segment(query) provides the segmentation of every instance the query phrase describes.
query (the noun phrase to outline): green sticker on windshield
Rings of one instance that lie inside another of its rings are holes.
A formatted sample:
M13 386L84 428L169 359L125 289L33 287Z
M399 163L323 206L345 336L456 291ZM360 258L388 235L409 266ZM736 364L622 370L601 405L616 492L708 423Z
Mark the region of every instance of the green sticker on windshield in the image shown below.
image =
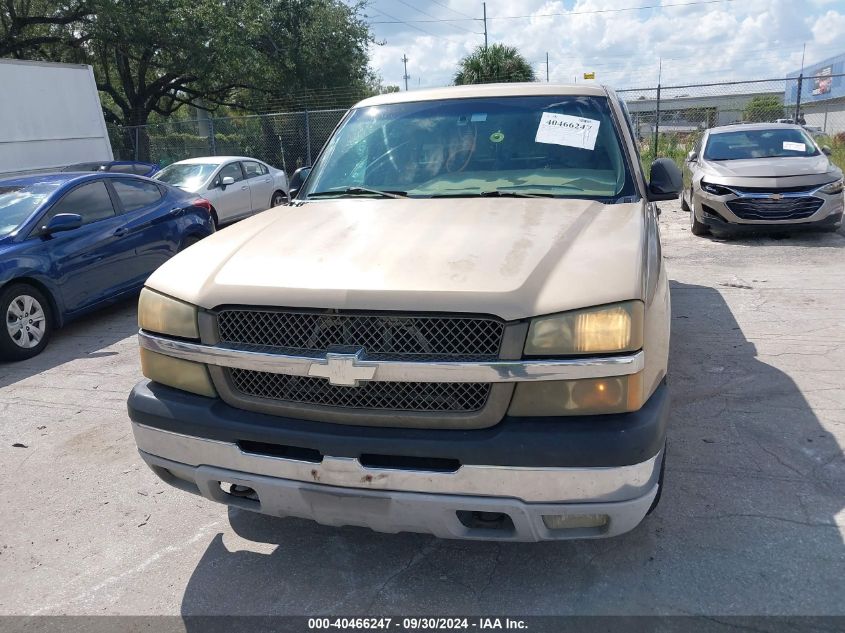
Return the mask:
M499 143L503 141L505 137L504 133L500 131L495 131L497 132L494 132L490 135L489 140L494 143Z

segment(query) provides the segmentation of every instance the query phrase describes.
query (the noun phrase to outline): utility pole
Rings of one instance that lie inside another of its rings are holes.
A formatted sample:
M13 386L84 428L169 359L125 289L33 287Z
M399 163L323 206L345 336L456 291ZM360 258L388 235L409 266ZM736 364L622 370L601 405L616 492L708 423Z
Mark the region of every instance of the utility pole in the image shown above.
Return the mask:
M405 91L408 91L408 82L409 76L407 72L407 62L409 61L406 54L403 53L403 57L402 59L404 67L404 73L403 77L405 86Z
M546 81L549 82L549 55L547 51L546 54Z
M658 80L656 93L655 116L654 136L653 147L653 159L657 159L657 154L659 142L660 109L661 99L662 59L662 56L659 60Z
M797 82L796 102L795 111L793 119L794 123L798 124L800 117L800 109L803 84L803 76L805 56L806 47L806 43L803 44L802 55L801 70Z
M483 2L483 12L484 34L484 46L486 50L488 43L487 20L486 6L486 2Z

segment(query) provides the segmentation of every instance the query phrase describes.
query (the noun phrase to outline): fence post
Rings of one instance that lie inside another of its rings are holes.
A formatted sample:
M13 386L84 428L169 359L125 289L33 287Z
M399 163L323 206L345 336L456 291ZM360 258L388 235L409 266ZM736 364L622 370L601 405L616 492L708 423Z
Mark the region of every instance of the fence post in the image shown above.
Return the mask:
M797 125L799 121L801 98L803 79L803 73L798 75L797 86L797 91L795 112L793 120Z
M655 124L653 155L653 159L657 158L659 138L659 126L660 112L661 90L661 86L659 82L657 86L656 101Z
M209 116L209 124L210 140L212 156L216 156L216 140L214 122L214 118Z
M312 166L311 145L310 122L309 112L306 106L304 110L305 125L306 143L306 158L307 166Z
M139 134L140 126L135 126L134 129L134 160L139 162Z

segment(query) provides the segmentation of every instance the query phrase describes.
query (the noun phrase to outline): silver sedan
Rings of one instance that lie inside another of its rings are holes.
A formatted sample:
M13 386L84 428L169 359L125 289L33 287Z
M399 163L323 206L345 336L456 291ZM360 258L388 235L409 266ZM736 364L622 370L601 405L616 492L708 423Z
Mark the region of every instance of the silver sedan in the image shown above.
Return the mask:
M174 163L154 174L154 178L205 198L211 203L213 216L216 225L224 225L270 208L285 204L289 201L289 187L286 173L254 158L233 156L218 156L193 158Z
M682 208L690 213L690 225L693 235L703 235L709 232L726 234L777 227L793 230L808 228L836 231L841 225L843 217L843 173L828 159L829 149L817 145L812 137L799 125L766 123L762 124L740 124L708 129L687 157L684 167L685 190L682 195Z

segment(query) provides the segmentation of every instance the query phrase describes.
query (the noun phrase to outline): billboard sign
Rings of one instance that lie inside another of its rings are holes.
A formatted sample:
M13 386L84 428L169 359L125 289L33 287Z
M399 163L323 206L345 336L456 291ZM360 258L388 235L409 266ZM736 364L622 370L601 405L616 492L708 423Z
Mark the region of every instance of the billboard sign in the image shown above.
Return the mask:
M819 70L817 75L813 79L813 84L812 95L816 96L828 94L831 92L832 80L832 66L828 66Z
M796 104L798 80L799 75L804 75L801 87L801 102L805 103L845 98L845 52L814 64L809 64L803 69L787 74L785 83L784 102L787 106Z

